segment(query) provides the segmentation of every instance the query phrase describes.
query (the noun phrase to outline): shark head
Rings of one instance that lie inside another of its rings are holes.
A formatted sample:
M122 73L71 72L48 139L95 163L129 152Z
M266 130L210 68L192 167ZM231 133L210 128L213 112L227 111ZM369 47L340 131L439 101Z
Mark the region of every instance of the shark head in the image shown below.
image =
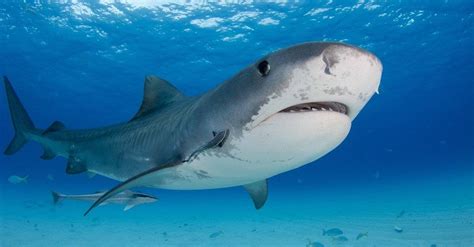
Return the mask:
M313 42L290 47L265 56L216 88L203 96L203 100L211 103L206 105L208 114L204 114L206 125L215 130L230 128L230 135L226 144L227 152L237 161L251 164L254 176L267 177L304 165L321 157L339 145L348 135L352 122L373 95L378 89L382 73L382 65L379 59L371 53L362 49L342 43L321 43Z
M225 166L226 171L232 170L232 160L235 161L236 172L246 164L250 167L253 180L269 177L301 166L319 158L337 147L348 135L352 122L369 100L378 90L382 72L382 64L376 56L365 50L342 43L311 42L298 45L269 54L244 69L233 77L203 96L207 114L201 113L206 126L214 130L230 129L230 135L223 149L233 158Z
M330 114L322 111L328 110L346 115L352 122L374 93L378 92L382 71L382 65L379 59L371 53L357 47L341 43L313 42L298 45L272 53L260 59L246 68L229 80L222 84L206 96L211 99L214 105L214 112L226 119L230 119L246 124L245 129L251 129L261 124L270 118L288 113L296 113L290 116L295 119L302 116L312 110L312 116L324 117ZM233 124L238 128L243 127Z
M246 127L252 129L269 121L273 121L281 116L303 120L310 116L324 122L324 118L338 117L340 122L352 121L363 108L374 93L378 92L382 70L382 66L378 58L372 54L359 48L340 43L306 43L276 52L261 59L243 73L250 73L254 70L253 86L248 84L249 98L257 98L263 101L255 105L249 105L250 108L257 109Z

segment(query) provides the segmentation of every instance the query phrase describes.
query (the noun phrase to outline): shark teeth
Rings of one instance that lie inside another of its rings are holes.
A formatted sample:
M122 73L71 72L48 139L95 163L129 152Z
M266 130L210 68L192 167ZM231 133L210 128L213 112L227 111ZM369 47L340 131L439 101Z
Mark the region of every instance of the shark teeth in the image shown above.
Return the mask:
M287 112L291 113L298 112L322 111L327 111L336 112L344 114L347 114L348 111L347 106L341 103L335 102L312 102L308 103L305 103L289 107L279 112Z

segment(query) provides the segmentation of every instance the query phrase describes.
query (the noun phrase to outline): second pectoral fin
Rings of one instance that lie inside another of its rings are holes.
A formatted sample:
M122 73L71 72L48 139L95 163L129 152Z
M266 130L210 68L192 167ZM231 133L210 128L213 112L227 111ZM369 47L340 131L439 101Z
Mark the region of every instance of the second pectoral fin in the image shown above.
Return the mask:
M263 180L248 184L243 186L247 192L248 192L254 203L254 205L256 209L260 209L265 203L267 199L268 195L268 191L267 180Z

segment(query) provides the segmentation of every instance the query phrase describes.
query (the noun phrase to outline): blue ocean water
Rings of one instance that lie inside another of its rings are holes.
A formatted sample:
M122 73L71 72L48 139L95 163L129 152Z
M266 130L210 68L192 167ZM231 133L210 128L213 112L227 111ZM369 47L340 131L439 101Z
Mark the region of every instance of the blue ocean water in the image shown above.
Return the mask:
M269 52L307 41L335 41L349 43L371 51L379 57L384 67L379 94L374 96L354 121L350 134L340 146L320 160L269 179L269 198L263 210L255 211L251 201L241 188L197 191L174 191L142 189L161 198L157 203L140 206L124 213L119 206L108 205L98 208L90 217L81 216L90 204L70 201L55 207L50 196L50 190L73 194L89 193L110 188L118 182L103 178L64 174L66 160L59 158L49 161L40 160L41 146L31 143L13 156L0 155L0 246L80 246L84 245L109 246L120 244L124 246L306 246L308 239L332 246L474 246L474 193L473 189L474 141L474 90L472 77L474 48L474 4L470 1L256 1L121 1L102 0L98 1L5 1L0 4L0 74L8 76L36 126L45 128L58 119L71 129L99 127L128 120L137 110L142 99L144 75L154 74L169 80L186 95L198 95L218 85ZM0 94L0 147L6 147L14 135L4 90ZM321 228L340 227L350 239L346 242L339 242L321 235ZM7 180L11 175L28 176L28 184L12 184ZM355 240L357 233L369 231L367 239ZM394 226L403 227L404 233L394 232ZM216 238L209 235L222 231Z

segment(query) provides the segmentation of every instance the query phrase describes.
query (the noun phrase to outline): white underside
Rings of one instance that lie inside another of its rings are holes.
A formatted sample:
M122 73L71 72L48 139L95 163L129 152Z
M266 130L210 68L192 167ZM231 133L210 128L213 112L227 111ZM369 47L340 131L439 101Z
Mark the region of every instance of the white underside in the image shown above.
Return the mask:
M148 181L153 181L148 186L157 188L187 190L220 188L243 185L267 178L296 168L318 159L338 146L345 138L350 130L351 122L349 117L339 113L326 111L322 112L284 113L278 113L266 120L250 131L246 132L239 138L230 135L223 148L218 148L202 153L193 162L166 169L153 175Z

